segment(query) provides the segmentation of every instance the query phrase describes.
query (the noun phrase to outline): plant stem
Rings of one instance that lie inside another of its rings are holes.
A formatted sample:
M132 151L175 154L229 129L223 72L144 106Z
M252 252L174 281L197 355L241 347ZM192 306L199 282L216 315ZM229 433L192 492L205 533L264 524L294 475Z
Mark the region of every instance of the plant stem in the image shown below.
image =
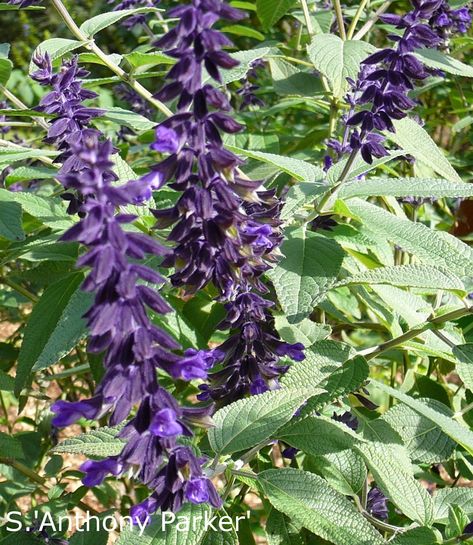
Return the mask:
M305 20L308 33L311 38L313 37L315 33L310 15L309 9L306 0L301 0L301 4Z
M348 29L347 34L347 38L348 40L352 39L354 33L358 22L368 2L368 0L361 0L361 1L356 12L354 17Z
M434 317L429 318L424 324L415 328L411 329L405 333L380 345L373 349L368 349L368 351L361 351L359 354L364 356L368 361L378 356L386 351L412 339L425 332L449 321L455 320L473 313L473 307L463 308L463 307L450 312Z
M4 284L10 287L14 290L23 295L27 298L33 302L37 302L40 298L38 297L27 289L13 281L4 277L0 279L0 283Z
M51 0L54 6L71 32L78 39L83 42L85 47L97 55L106 66L122 80L126 83L143 98L161 112L167 117L171 116L172 112L165 104L154 98L148 90L110 59L108 55L100 49L100 47L91 39L83 33L72 18L67 9L61 0Z
M388 9L391 4L391 0L387 0L389 1L384 2L380 7L372 16L353 37L355 40L359 40L367 34L371 29L382 14Z
M343 14L340 2L340 0L332 0L333 5L335 10L340 36L341 39L345 41L347 38L343 17Z
M12 434L13 428L13 427L9 419L8 411L5 402L2 392L0 390L0 403L5 416L6 425L10 434Z
M4 122L0 122L0 127L30 127L38 125L34 122L18 122L12 121L14 122L6 121L2 121Z
M29 110L28 106L25 104L17 97L2 85L0 85L0 90L8 100L18 108L24 110ZM34 123L42 127L43 129L48 130L49 126L45 120L40 117L33 119L33 123Z
M317 213L323 213L325 206L333 196L337 193L340 188L345 182L350 172L350 170L357 156L358 150L354 149L351 153L336 184L334 184L328 192L324 196L320 201L317 207Z

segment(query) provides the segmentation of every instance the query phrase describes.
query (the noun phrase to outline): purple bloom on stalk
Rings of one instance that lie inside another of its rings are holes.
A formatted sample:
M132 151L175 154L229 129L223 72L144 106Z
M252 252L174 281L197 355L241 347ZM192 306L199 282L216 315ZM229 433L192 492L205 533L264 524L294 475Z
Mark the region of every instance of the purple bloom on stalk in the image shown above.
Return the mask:
M234 67L239 63L223 49L231 44L230 40L213 27L219 19L240 20L244 14L220 0L192 0L190 4L177 6L168 12L168 17L178 19L178 24L156 43L177 61L166 76L166 85L154 96L163 101L177 100L177 113L157 126L153 150L171 154L142 179L147 182L157 176L160 184L167 183L182 194L174 207L154 212L158 228L172 227L168 239L173 245L173 251L163 259L163 266L174 268L171 280L175 286L182 286L189 293L194 293L212 282L219 291L219 300L226 303L227 316L218 327L231 332L230 338L219 347L218 363L209 373L210 386L201 385L200 400L212 399L223 403L245 395L278 387L278 378L288 367L280 364L280 355L287 355L299 361L303 358L302 345L291 348L279 339L268 309L271 304L260 295L269 291L260 278L278 259L277 249L281 242L279 211L281 204L274 192L264 190L259 181L251 181L237 169L242 162L236 155L224 148L222 133L236 134L243 127L230 116L231 108L225 93L202 80L203 69L217 82L221 81L220 70ZM193 376L204 377L210 367L200 364L192 370ZM190 361L196 363L195 354Z
M179 344L150 319L149 312L163 315L171 309L157 288L165 281L154 269L139 262L147 257L155 256L161 259L170 252L147 235L127 229L136 216L118 210L143 199L152 184L147 180L130 181L121 185L114 184L117 178L113 171L114 146L99 131L88 126L91 120L101 114L99 110L84 107L81 102L96 95L83 89L81 80L87 73L78 66L76 57L62 64L59 74L53 73L49 56L34 59L39 68L34 77L43 84L52 85L54 90L41 99L40 109L54 115L47 139L61 150L63 163L57 179L76 194L81 219L63 234L62 240L81 242L86 248L76 265L90 270L81 289L94 294L94 303L85 315L89 331L88 351L102 354L105 373L92 398L71 403L59 400L51 408L56 414L52 422L57 427L68 426L79 418L96 419L109 414L109 425L117 425L128 419L134 407L138 406L135 416L129 419L118 435L125 444L119 455L99 461L87 461L80 467L85 474L83 481L86 486L98 486L108 474L117 475L133 467L138 478L152 490L152 497L135 509L137 517L158 509L178 509L187 498L184 492L188 482L201 479L206 488L209 501L215 506L221 502L211 482L206 480L202 471L203 460L196 457L190 449L178 445L181 436L192 436L191 423L208 424L212 407L183 407L158 383L157 370L165 371L172 377L186 379L204 376L217 357L217 351L187 351L184 356L178 355ZM190 502L199 497L191 494Z
M412 2L414 9L404 15L386 14L380 17L384 22L390 24L403 31L401 35L389 35L394 45L375 52L363 61L357 81L349 80L352 90L346 98L351 107L345 122L347 126L342 143L329 142L329 146L335 149L338 160L344 154L360 151L361 155L366 162L371 164L374 158L380 158L388 154L384 144L384 137L379 132L386 131L395 132L394 121L406 117L416 103L408 94L419 82L438 72L425 66L415 55L416 49L442 47L446 37L446 27L450 32L463 32L461 25L471 24L471 17L468 9L451 10L446 0L416 0ZM354 130L349 134L350 127L359 127Z

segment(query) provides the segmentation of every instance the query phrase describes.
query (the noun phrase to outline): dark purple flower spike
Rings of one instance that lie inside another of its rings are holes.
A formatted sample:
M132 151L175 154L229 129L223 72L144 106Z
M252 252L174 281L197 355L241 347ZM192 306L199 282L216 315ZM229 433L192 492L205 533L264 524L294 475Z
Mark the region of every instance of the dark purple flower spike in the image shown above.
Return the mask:
M158 382L157 373L160 369L175 379L204 379L219 354L213 350L204 351L188 350L181 356L175 352L180 348L177 342L152 322L148 313L165 314L171 309L155 286L159 286L165 281L156 271L139 262L150 255L165 259L169 251L150 237L127 227L137 218L123 211L117 211L146 197L149 192L148 182L138 180L116 185L117 178L112 169L115 150L110 140L105 139L101 132L89 126L90 121L101 114L100 110L84 107L82 103L96 94L82 88L82 78L88 74L78 66L76 57L64 62L58 73L54 73L48 55L34 58L39 69L33 77L43 85L53 85L53 90L42 98L39 109L54 115L46 140L61 150L62 165L57 178L67 188L76 192L81 219L61 237L63 241L78 241L87 248L76 265L90 270L81 288L94 294L94 303L85 315L89 331L88 351L103 354L105 373L92 398L71 403L61 400L51 405L55 416L51 423L57 427L67 426L81 418L96 420L108 414L111 426L126 422L119 435L125 442L122 452L117 456L98 461L87 461L80 467L86 474L83 481L86 486L98 486L107 475L118 475L133 468L137 477L153 491L147 505L152 512L160 508L178 509L184 501L207 502L219 507L221 501L211 482L204 475L202 469L205 460L197 458L191 449L178 444L181 437L192 437L191 424L197 421L207 424L213 407L182 407ZM137 411L134 417L127 421L136 405Z
M202 386L201 400L212 399L224 404L247 394L255 394L278 387L278 378L288 367L279 360L285 356L297 361L304 358L302 344L290 345L281 341L276 333L269 309L273 304L261 296L268 291L260 277L277 261L281 239L279 213L281 204L273 191L266 191L258 181L249 180L238 168L242 160L223 146L222 133L233 134L243 129L230 115L231 107L224 92L203 79L204 70L217 82L221 81L220 71L234 67L239 63L223 49L232 43L213 26L219 19L240 20L244 14L219 0L194 0L187 5L181 5L169 11L168 17L179 18L177 26L164 35L156 44L177 61L167 74L167 84L154 96L163 101L177 100L177 113L157 126L153 150L170 155L141 180L158 189L167 183L182 194L173 208L154 211L158 228L172 227L168 240L174 244L172 253L164 259L163 265L175 268L170 280L191 294L213 282L226 306L227 316L219 328L232 331L230 338L219 347L218 366L210 375L211 384Z

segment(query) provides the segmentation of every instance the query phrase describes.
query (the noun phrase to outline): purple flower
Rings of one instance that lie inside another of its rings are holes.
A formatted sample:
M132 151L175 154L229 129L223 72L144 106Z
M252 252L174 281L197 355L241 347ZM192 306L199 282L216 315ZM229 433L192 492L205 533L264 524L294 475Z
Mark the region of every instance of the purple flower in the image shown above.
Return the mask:
M168 128L161 125L156 128L156 141L150 146L153 150L165 153L176 153L179 147L179 139L178 135L172 128Z
M53 72L49 56L35 58L39 69L33 76L44 85L52 85L54 90L41 99L40 109L54 115L47 139L61 150L63 163L58 176L59 181L74 193L74 198L81 219L62 235L62 240L80 242L85 248L76 265L89 270L81 289L94 294L94 303L85 315L89 331L88 352L103 353L105 373L92 398L71 403L60 400L53 404L55 426L66 426L81 418L96 419L108 414L110 426L128 421L118 434L125 444L119 455L99 461L87 461L80 467L86 474L83 481L86 486L97 486L109 474L116 475L133 467L138 479L152 490L150 498L134 510L134 514L139 517L156 509L179 509L186 497L184 491L188 480L203 479L202 466L206 460L197 458L192 451L179 446L178 441L182 436L192 437L191 423L208 424L213 407L182 407L158 382L157 370L161 369L172 377L187 378L200 377L215 362L217 351L187 351L184 356L178 354L179 344L150 319L149 313L166 314L170 308L158 288L164 281L160 274L140 261L150 256L164 257L170 252L149 236L126 228L135 219L134 215L118 210L143 199L152 184L148 179L140 179L117 186L113 166L114 146L99 131L88 126L91 120L100 114L99 110L84 107L82 102L96 95L83 89L81 79L88 74L77 65L77 58L64 62L58 74ZM218 495L209 480L207 487L209 501L215 505L219 502ZM130 414L137 405L136 414L129 420Z
M103 399L97 396L88 400L80 401L72 403L60 400L55 402L51 407L51 409L56 415L52 420L52 425L59 427L65 427L77 421L78 419L83 418L90 420L98 418L101 411L102 411Z
M291 347L280 341L268 309L272 304L263 297L268 290L260 277L278 260L278 247L282 241L279 214L281 203L273 191L265 191L259 182L250 180L239 171L242 160L223 146L223 133L238 133L243 127L231 117L231 107L225 94L210 83L203 83L203 69L218 83L222 80L220 72L239 64L223 49L231 44L227 37L214 28L219 19L240 20L243 14L220 0L193 0L190 4L177 6L168 12L168 17L178 19L177 25L157 41L157 45L177 61L166 76L166 85L154 96L164 102L177 100L177 113L157 126L151 149L171 154L142 179L148 181L158 179L159 186L166 183L181 194L174 207L154 211L158 228L170 228L168 240L173 246L172 252L164 258L162 265L174 269L171 279L172 284L184 288L189 295L212 283L219 292L219 300L225 303L227 315L218 327L223 330L230 330L230 338L219 347L218 365L208 363L194 352L176 366L185 378L205 378L208 372L210 386L201 385L199 399L224 403L242 396L278 387L278 378L288 367L280 363L280 356L287 355L299 361L303 358L302 345Z
M18 5L19 9L24 8L41 4L42 0L9 0L7 4L14 5Z
M277 354L283 356L287 356L296 361L301 361L305 359L304 351L304 344L300 343L291 344L283 342L277 346L275 350Z
M123 468L116 458L109 458L99 461L94 461L88 460L81 465L79 469L87 475L82 479L84 486L93 487L101 484L105 477L110 474L117 475L121 472Z
M358 429L359 425L358 419L349 411L346 411L342 414L338 414L334 412L332 416L332 419L338 422L340 422L344 424L350 428L351 429L355 431Z
M366 510L371 514L377 518L381 520L388 520L388 514L387 499L378 487L374 486L369 490L367 497L367 501Z
M177 419L177 415L171 408L164 408L157 412L153 417L149 429L151 433L159 437L171 437L181 435L183 431L183 427L179 423Z
M446 0L417 0L412 2L414 9L403 16L391 14L385 14L380 18L386 23L394 25L398 29L403 31L401 35L389 35L395 45L376 52L363 61L357 81L349 80L352 89L347 98L350 110L345 120L346 127L342 143L331 140L328 144L335 152L339 160L343 154L360 152L365 161L371 165L373 158L380 158L388 154L381 131L395 132L394 121L406 117L416 103L408 94L419 82L438 72L425 66L414 54L417 48L439 48L444 44L447 32L462 32L460 25L472 24L469 9L451 10Z

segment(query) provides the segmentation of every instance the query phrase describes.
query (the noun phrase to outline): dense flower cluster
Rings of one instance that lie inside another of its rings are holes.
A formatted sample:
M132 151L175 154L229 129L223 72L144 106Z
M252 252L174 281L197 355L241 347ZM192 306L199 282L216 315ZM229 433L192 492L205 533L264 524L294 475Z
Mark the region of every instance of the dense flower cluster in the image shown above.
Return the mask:
M155 270L140 263L145 257L154 256L161 260L169 251L147 236L127 227L136 217L125 212L125 207L142 198L144 181L131 181L119 186L112 168L113 144L98 131L86 125L99 111L82 107L82 99L91 97L90 92L83 90L80 78L86 74L77 65L77 59L64 62L58 74L53 74L48 57L34 60L41 67L33 76L39 82L53 84L53 90L41 100L41 109L55 115L46 139L61 149L64 162L58 177L63 185L74 190L83 197L81 206L82 218L62 236L62 240L81 242L87 249L76 264L91 269L82 286L83 290L94 294L94 303L85 315L89 331L88 351L103 354L105 373L92 398L75 402L58 401L51 406L55 416L51 424L58 427L68 426L80 418L98 419L108 413L110 425L117 425L128 419L134 406L140 405L135 415L122 429L119 436L126 441L122 452L117 456L98 461L87 461L80 467L86 474L83 482L88 486L99 485L108 474L116 475L131 469L153 492L146 502L132 508L133 515L142 518L160 508L178 510L185 499L197 503L210 501L214 506L220 506L220 499L211 482L204 476L202 468L204 460L196 457L191 448L180 444L180 438L193 435L190 426L193 421L206 426L212 408L182 407L158 382L157 373L160 369L176 379L206 378L208 370L220 355L218 351L187 350L183 356L174 353L179 347L175 340L153 323L148 313L164 314L171 309L157 290L150 287L161 285L164 280Z
M220 300L226 303L227 317L219 327L234 332L219 349L222 355L219 369L211 373L211 386L203 385L200 398L228 401L249 393L258 393L277 386L277 377L287 369L279 361L282 355L299 361L304 358L302 344L290 345L281 341L276 333L268 309L272 304L261 296L268 291L260 277L277 258L277 248L281 241L279 214L280 204L273 191L264 190L259 181L249 180L238 168L242 162L237 156L224 148L221 133L236 133L243 128L228 113L231 108L227 97L221 90L203 81L203 68L213 79L220 83L220 69L234 68L238 63L223 48L232 44L223 34L213 28L220 18L235 21L243 17L242 13L219 0L194 0L188 5L179 6L169 11L169 18L179 18L179 23L156 43L177 61L167 75L167 83L155 96L162 101L177 100L177 113L156 127L156 140L151 149L171 154L143 178L154 189L167 183L182 194L173 208L154 211L159 229L173 226L168 238L175 245L172 254L164 259L163 265L175 268L171 279L174 286L183 286L188 293L194 293L212 282L220 291Z
M439 34L445 41L449 36L456 33L463 34L467 32L471 25L472 19L471 9L468 5L457 9L454 9L444 0L433 14L429 21L429 23Z
M359 151L366 162L372 163L374 157L380 158L387 155L382 131L395 131L393 121L403 119L416 104L409 94L419 80L423 80L437 72L428 68L413 54L417 48L430 47L438 47L445 41L441 23L445 23L448 12L450 30L457 28L455 21L462 19L465 26L470 19L468 9L455 11L455 19L445 0L413 0L414 9L405 15L385 14L380 18L386 23L391 24L403 31L402 35L390 35L391 40L395 43L393 47L385 48L371 55L364 62L357 81L349 80L352 89L347 98L351 112L344 118L347 126L342 142L331 140L328 145L335 151L338 158L347 153ZM350 134L348 127L360 127L353 130Z

